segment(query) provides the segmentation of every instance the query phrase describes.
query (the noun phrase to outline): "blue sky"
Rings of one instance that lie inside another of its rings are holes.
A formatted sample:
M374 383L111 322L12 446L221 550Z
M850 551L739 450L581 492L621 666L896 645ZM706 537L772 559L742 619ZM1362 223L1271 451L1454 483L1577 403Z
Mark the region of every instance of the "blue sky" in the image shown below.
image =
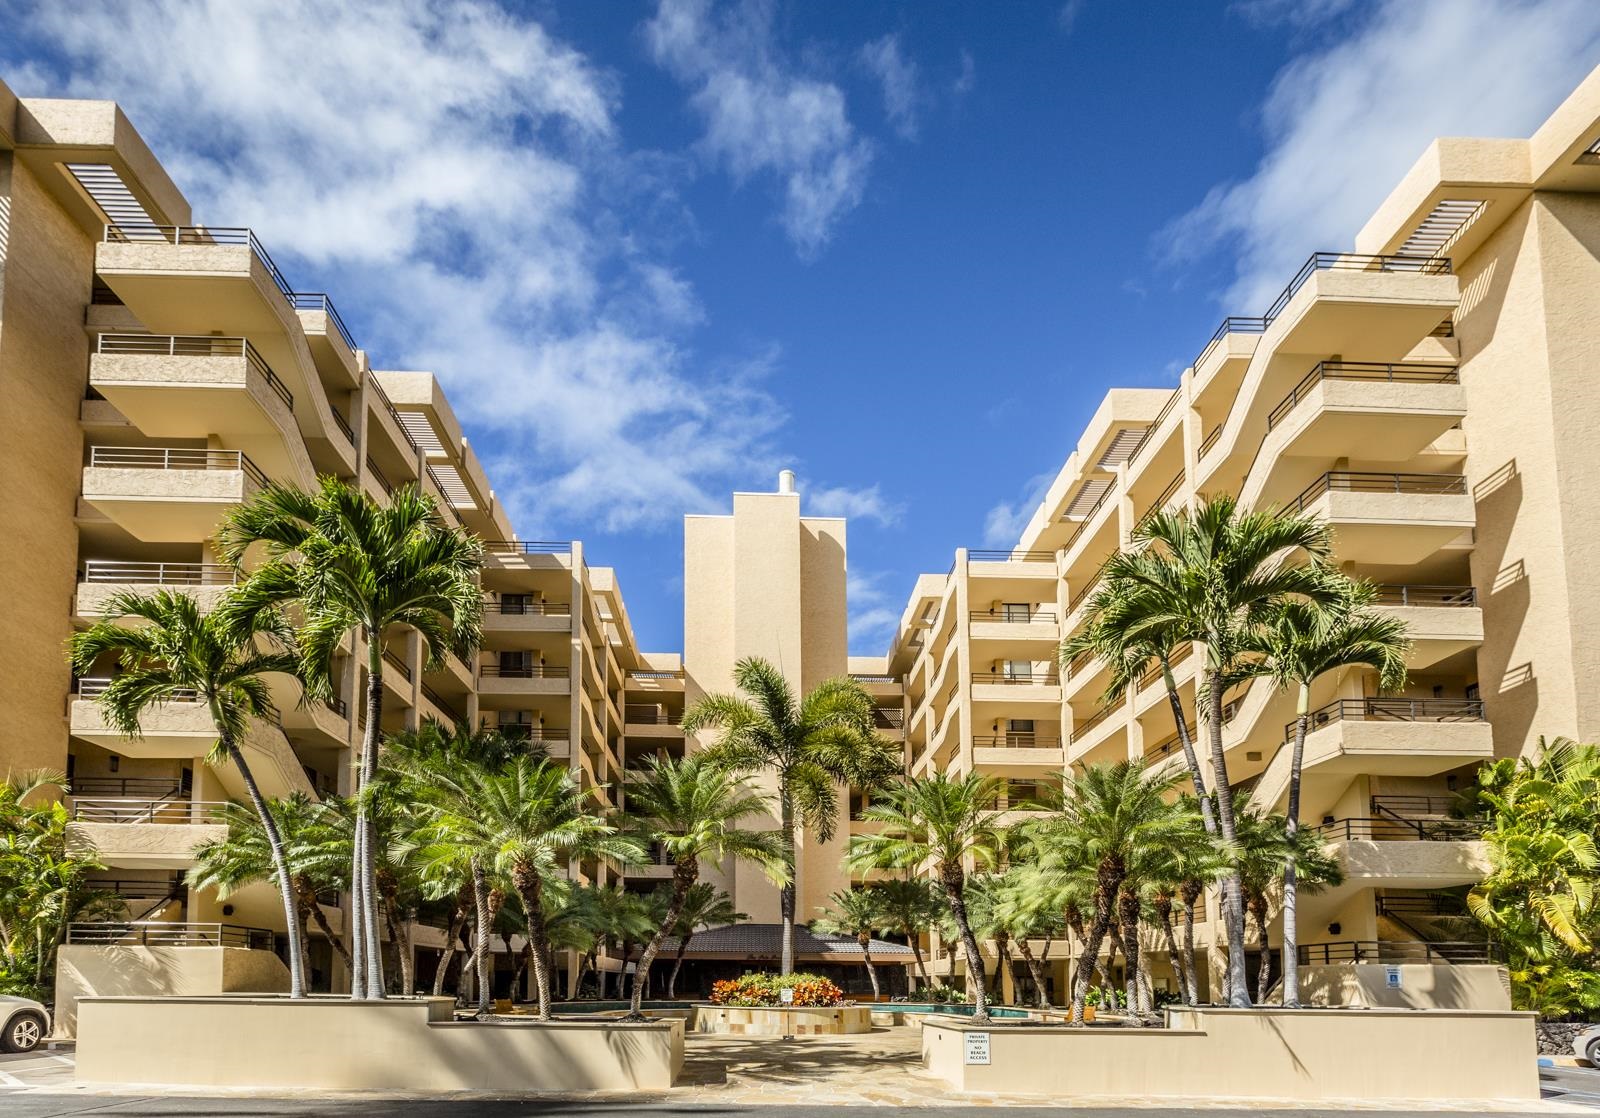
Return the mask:
M1149 3L734 2L544 3L143 0L99 7L0 0L0 73L20 96L94 96L119 100L190 198L200 221L256 227L298 289L329 291L377 368L430 368L443 379L523 538L584 538L592 562L616 566L640 640L649 648L681 648L681 515L726 510L733 489L770 489L784 465L799 471L808 512L849 516L853 652L880 653L917 571L946 569L954 546L1007 546L1109 386L1170 386L1225 313L1257 313L1310 251L1340 248L1435 134L1525 135L1600 58L1600 5L1588 0L1250 0Z

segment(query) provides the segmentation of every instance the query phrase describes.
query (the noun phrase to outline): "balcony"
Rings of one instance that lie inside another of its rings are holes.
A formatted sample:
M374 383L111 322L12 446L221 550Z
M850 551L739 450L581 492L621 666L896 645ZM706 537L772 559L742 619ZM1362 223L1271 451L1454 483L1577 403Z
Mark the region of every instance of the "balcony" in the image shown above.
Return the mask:
M96 447L91 448L89 465L83 471L83 499L136 537L146 542L195 543L211 537L222 517L267 483L266 475L242 451L153 447Z
M1011 704L1022 703L1043 703L1058 705L1060 701L1060 678L1053 670L1027 670L976 672L971 675L972 690L971 697L974 703L994 702Z
M1419 940L1340 941L1318 944L1301 944L1298 949L1298 961L1301 966L1344 964L1388 964L1483 965L1497 964L1503 961L1496 945L1486 942L1467 941L1449 942L1424 942Z
M969 614L969 631L971 640L997 641L1018 643L1059 641L1059 626L1055 609L1035 606L1003 606L996 609L973 611Z
M325 293L292 292L290 302L297 315L319 369L340 374L338 378L351 388L359 387L359 370L356 358L358 347L329 297Z
M490 726L486 723L486 728L492 728L508 739L540 747L551 757L562 758L570 756L571 748L571 733L569 729L534 725L527 723L503 722Z
M107 866L117 868L182 869L192 864L194 848L206 842L226 839L228 828L216 815L226 804L173 798L150 799L82 797L74 796L67 834L69 849L92 854Z
M1012 732L999 734L974 736L972 740L974 766L981 768L1031 767L1059 770L1064 763L1063 743L1059 737L1022 732Z
M1379 587L1375 607L1378 612L1405 621L1412 646L1408 663L1414 669L1426 669L1458 653L1481 644L1484 635L1482 614L1474 587L1462 585L1385 585Z
M531 665L486 663L479 667L479 691L488 694L511 695L566 695L570 693L570 669L566 666Z
M1317 478L1286 506L1288 511L1308 513L1326 521L1336 529L1336 554L1343 561L1405 565L1421 562L1470 531L1475 524L1475 507L1464 476L1457 474L1328 471Z
M967 549L967 571L970 578L1037 580L1056 577L1055 553L1051 551Z
M1402 254L1382 255L1318 252L1310 257L1262 316L1267 340L1280 353L1341 353L1354 360L1386 360L1407 352L1450 313L1459 300L1459 287L1449 258Z
M630 739L643 738L681 739L684 735L679 725L681 714L663 704L643 704L629 703L623 707L624 732Z
M565 632L571 629L572 604L565 602L551 602L518 595L486 595L483 599L483 625L485 632Z
M127 922L83 922L69 924L66 941L69 945L160 947L228 947L271 951L274 947L274 933L268 929L231 924L178 921L131 921Z
M135 224L108 224L96 252L95 271L139 319L157 329L196 334L212 329L249 336L270 331L280 332L291 319L292 288L257 237L247 228Z
M107 601L116 594L130 592L147 593L156 589L179 590L195 598L203 610L211 610L237 581L235 569L226 564L195 562L128 562L96 559L87 561L77 591L75 615L86 620L104 615Z
M571 567L572 541L515 541L488 541L483 544L485 566L491 569L520 570L559 570Z

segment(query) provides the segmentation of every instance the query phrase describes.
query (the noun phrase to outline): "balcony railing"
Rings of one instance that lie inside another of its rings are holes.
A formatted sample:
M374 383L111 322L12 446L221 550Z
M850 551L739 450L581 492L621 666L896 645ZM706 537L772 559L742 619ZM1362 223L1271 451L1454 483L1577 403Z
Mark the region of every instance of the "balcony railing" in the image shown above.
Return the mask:
M1107 502L1116 490L1117 486L1113 483L1108 485L1090 508L1066 542L1063 549L1064 554L1070 552L1075 542L1088 528L1094 521L1098 512Z
M1383 605L1444 607L1472 607L1478 605L1475 587L1469 586L1383 585L1378 587L1376 602Z
M383 654L383 661L395 669L409 682L412 678L412 671L405 659L391 651L385 650Z
M1043 736L1030 732L1013 732L1000 734L974 736L972 740L974 748L1025 749L1059 749L1062 743L1060 738Z
M1185 642L1172 649L1169 654L1168 661L1171 665L1178 665L1192 655L1194 648L1193 642ZM1162 679L1162 665L1158 661L1138 679L1138 689L1143 690Z
M1097 589L1103 577L1103 568L1091 578L1084 583L1070 598L1067 609L1069 615Z
M1166 418L1178 404L1181 394L1181 388L1173 391L1134 447L1129 453L1127 460L1130 467L1158 432Z
M630 704L624 706L624 720L625 724L648 725L672 725L675 721L664 706L645 704Z
M1304 966L1346 963L1403 964L1490 964L1502 961L1502 955L1496 944L1475 941L1429 942L1417 940L1373 941L1341 941L1322 944L1301 945L1298 950L1299 963Z
M218 813L228 806L227 801L194 801L185 799L75 798L72 807L72 818L79 822L99 824L156 824L189 825L216 822Z
M484 612L509 615L571 616L571 603L563 602L553 602L536 599L507 599L491 595L483 597Z
M1460 383L1456 366L1431 365L1418 363L1392 364L1334 361L1324 361L1315 366L1269 414L1267 424L1269 431L1289 415L1317 384L1324 380L1369 381L1413 383Z
M150 921L127 922L82 922L69 924L66 943L84 945L174 947L231 947L272 950L274 946L274 934L268 929L221 923Z
M570 730L565 728L542 727L524 723L498 723L491 727L508 739L536 744L567 744L570 740Z
M1318 478L1295 498L1287 507L1294 512L1302 512L1312 502L1329 492L1393 493L1412 494L1466 494L1466 477L1456 474L1391 473L1344 471L1329 471Z
M1351 840L1378 841L1474 841L1480 837L1486 825L1485 820L1445 819L1407 819L1389 816L1339 818L1319 825L1315 829L1326 841Z
M1018 606L970 612L969 617L970 622L1023 624L1044 623L1054 623L1057 619L1055 610L1042 607L1022 607Z
M486 553L493 554L570 554L572 547L572 541L489 541L482 544Z
M518 664L484 664L479 669L482 676L490 677L532 679L532 678L563 679L569 678L570 670L567 666L553 666Z
M107 690L112 682L113 677L81 677L74 682L74 694L83 699L97 698ZM172 690L168 702L198 702L198 695L195 690L186 688Z
M75 777L71 782L70 795L118 798L155 799L171 799L187 794L176 779L152 777Z
M1458 799L1454 796L1408 795L1381 794L1370 797L1371 810L1376 814L1415 818L1448 816L1457 807Z
M84 568L83 581L88 583L168 585L234 585L237 580L237 572L231 565L216 563L170 562L129 562L114 560L87 560Z
M414 454L421 454L420 448L406 427L399 413L376 377L369 374L368 382L376 397L391 417L406 443L411 449Z
M976 672L972 674L972 683L1015 685L1020 686L1054 685L1060 682L1059 674L1052 670L1044 670L1022 671Z
M353 353L359 348L354 341L329 297L325 293L294 292L289 295L291 304L296 310L320 310L324 312L338 334Z
M91 448L89 465L94 468L123 469L222 471L239 471L259 486L267 484L267 476L241 451L151 447L109 447L97 446Z
M287 280L253 232L249 228L164 225L148 223L119 223L106 225L104 237L105 243L165 243L177 246L190 245L248 245L256 257L261 261L284 298L292 304L293 292Z
M337 427L342 433L347 441L353 448L356 442L355 433L349 422L339 409L330 405L331 411Z
M1182 754L1182 739L1178 733L1174 733L1152 746L1146 748L1144 754L1145 759L1163 760L1170 757ZM1191 723L1185 726L1190 742L1198 748L1196 736L1197 726Z
M151 355L213 357L242 357L248 365L264 378L268 385L291 411L294 401L293 395L247 339L203 336L120 334L104 334L99 337L97 352L108 355Z
M1084 650L1073 657L1066 666L1062 677L1069 679L1075 676L1095 659L1094 653L1089 650Z
M1184 473L1181 469L1153 501L1145 513L1138 522L1138 526L1142 526L1159 513L1164 510L1168 503L1177 495L1181 488L1185 477Z
M1337 721L1432 722L1436 723L1479 722L1485 719L1483 700L1474 699L1419 699L1371 698L1336 700L1309 713L1309 726L1312 731ZM1285 740L1291 740L1295 730L1295 722L1285 725Z
M1384 896L1376 899L1376 913L1381 916L1395 916L1403 918L1457 916L1466 915L1467 909L1461 898L1449 895L1418 895Z
M462 718L455 708L446 701L433 689L424 683L421 689L423 694L431 704L449 719L453 724L461 724Z
M1121 703L1110 703L1100 709L1084 721L1075 723L1069 737L1070 742L1075 743L1085 737L1114 713L1122 708Z
M392 497L394 492L394 487L373 459L369 456L366 460L366 466L375 481L384 493Z
M1204 438L1199 449L1198 458L1205 458L1216 444L1221 435L1225 425L1225 421L1217 424Z
M1053 562L1056 553L1052 551L1015 549L1011 550L978 550L968 549L968 558L970 562Z

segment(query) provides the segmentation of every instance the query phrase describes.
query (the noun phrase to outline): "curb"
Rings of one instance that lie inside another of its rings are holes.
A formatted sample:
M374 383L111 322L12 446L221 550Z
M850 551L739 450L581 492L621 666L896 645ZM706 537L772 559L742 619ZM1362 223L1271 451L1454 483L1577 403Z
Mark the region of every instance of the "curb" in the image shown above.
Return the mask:
M1538 1067L1557 1067L1590 1068L1595 1066L1584 1059L1574 1056L1558 1056L1542 1055L1537 1058Z

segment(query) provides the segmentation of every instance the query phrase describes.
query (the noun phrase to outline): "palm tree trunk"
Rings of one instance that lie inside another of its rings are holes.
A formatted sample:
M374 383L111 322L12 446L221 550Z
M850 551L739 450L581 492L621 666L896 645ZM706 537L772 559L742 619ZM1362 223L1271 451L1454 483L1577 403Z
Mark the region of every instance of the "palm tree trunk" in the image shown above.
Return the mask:
M930 986L931 982L925 964L924 957L920 949L920 937L918 931L912 930L907 935L909 945L914 954L915 964L921 980L924 986Z
M992 1001L999 1002L1004 1000L1005 976L1012 966L1009 947L1010 941L1009 933L1000 930L994 937L997 960L996 970L993 979L993 988Z
M1299 823L1301 782L1305 738L1308 733L1310 686L1303 683L1299 687L1296 721L1289 781L1286 826L1285 831L1288 842L1288 854L1284 870L1282 969L1282 1004L1287 1008L1299 1008L1298 981L1297 889L1297 868L1294 852Z
M674 1000L676 995L676 984L692 934L690 931L681 937L675 957L674 964L668 980L666 996L668 1000Z
M441 996L447 971L458 948L459 938L467 918L467 907L458 893L457 903L450 921L445 944L443 948L434 979L432 990L433 996Z
M1217 826L1210 798L1207 792L1196 750L1185 721L1181 700L1167 655L1163 653L1160 660L1169 705L1173 715L1179 739L1198 801L1204 827L1208 834L1216 834Z
M662 921L644 948L637 966L629 1013L622 1019L632 1021L643 1020L642 1002L645 985L644 980L660 949L662 943L668 932L675 927L682 914L689 891L698 879L698 862L693 856L689 856L675 861L672 896Z
M1122 889L1118 896L1118 917L1121 929L1125 962L1125 980L1129 1026L1142 1027L1143 1023L1139 1015L1142 1005L1140 981L1142 954L1138 936L1138 924L1140 912L1139 896L1130 889Z
M1098 958L1100 947L1113 920L1115 900L1122 881L1123 873L1120 866L1109 864L1099 868L1094 920L1084 941L1084 955L1075 975L1070 1024L1084 1025L1084 1006L1091 972Z
M1222 738L1222 673L1213 666L1207 668L1207 718L1211 749L1219 830L1224 841L1231 847L1237 844L1232 792L1229 784ZM1223 878L1223 908L1228 940L1229 1006L1246 1009L1251 1003L1247 988L1244 951L1245 917L1241 878L1236 868ZM1217 643L1213 638L1208 655L1215 656Z
M1154 901L1154 906L1161 923L1163 936L1168 950L1169 964L1186 994L1192 988L1193 984L1178 946L1172 920L1172 898L1169 893L1158 893Z
M881 993L875 967L870 957L871 931L858 933L857 939L863 951L864 965L871 985L874 1001L879 1000Z
M533 948L533 963L538 991L538 1016L541 1021L551 1021L551 978L549 964L549 944L542 904L542 885L536 867L524 864L513 870L513 882L522 901L526 918L528 939Z
M1270 950L1267 900L1264 895L1251 900L1250 906L1257 928L1261 953L1258 967L1257 984L1257 999L1260 1003L1265 1001L1270 980Z
M332 948L342 961L349 972L352 968L352 960L348 949L341 938L335 935L320 904L317 900L315 891L310 884L302 880L302 884L297 886L308 917L329 942Z
M964 898L964 876L961 866L957 865L940 866L941 883L961 940L968 970L967 984L974 1004L973 1020L988 1021L990 1017L984 983L984 965L978 943L972 930Z
M779 793L781 818L781 837L785 867L788 872L786 883L781 887L780 898L782 929L781 942L780 975L787 976L794 972L794 930L796 903L796 868L794 807L787 775L780 777Z
M1199 1003L1198 973L1195 960L1194 945L1194 933L1197 913L1196 908L1199 897L1203 894L1203 882L1186 881L1180 887L1180 896L1184 911L1184 929L1183 952L1189 1004L1194 1005Z
M524 949L518 954L517 963L512 976L510 990L512 999L515 1000L517 991L532 958L532 951L531 944L525 942Z
M219 737L225 753L236 765L250 801L259 818L270 849L275 874L286 920L290 977L290 997L297 1000L306 996L305 971L305 948L302 935L296 894L282 838L276 822L237 743L231 734L224 732Z
M359 919L355 921L364 965L364 977L352 979L352 996L376 999L384 998L384 981L378 931L375 873L376 835L364 794L376 772L383 704L381 633L366 629L368 655L367 720L358 767L356 832L352 871L352 888L359 905Z
M1017 939L1018 950L1024 961L1034 985L1036 1008L1045 1009L1050 1007L1047 993L1042 959L1034 956L1026 937L1022 936Z
M473 859L471 865L474 911L474 956L477 1015L481 1018L487 1017L491 1009L489 960L490 950L490 924L493 918L490 909L489 892L486 873L480 861Z

